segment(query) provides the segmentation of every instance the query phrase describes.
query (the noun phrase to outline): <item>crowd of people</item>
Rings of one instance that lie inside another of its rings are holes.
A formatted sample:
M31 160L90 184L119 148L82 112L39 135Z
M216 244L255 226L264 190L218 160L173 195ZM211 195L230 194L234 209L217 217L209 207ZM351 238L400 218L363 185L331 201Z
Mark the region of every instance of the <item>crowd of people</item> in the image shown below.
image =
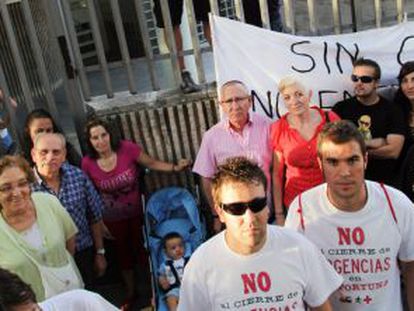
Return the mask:
M232 80L223 84L219 91L219 104L224 114L223 119L205 133L193 167L193 172L199 175L204 197L212 216L211 238L196 250L188 249L184 237L174 231L163 237L162 246L165 257L154 278L164 293L168 310L305 310L307 306L314 310L414 310L414 136L414 61L403 64L398 77L399 85L394 98L387 99L378 92L381 70L374 60L362 58L355 60L350 78L354 87L354 96L334 105L330 112L311 104L312 90L293 75L279 80L278 88L288 112L275 122L251 111L252 102L250 91L242 81ZM137 294L134 269L137 265L141 275L150 275L142 230L144 214L141 204L140 167L174 174L190 167L190 159L181 159L175 164L154 159L137 143L120 139L109 124L95 117L86 123L84 137L88 149L84 157L70 144L50 114L45 109L36 109L28 115L24 129L25 141L20 154L0 157L0 310L15 310L26 304L34 310L82 310L75 306L84 305L85 310L115 310L113 306L94 292L96 280L107 271L105 239L113 240L114 250L125 287L123 310L132 310Z

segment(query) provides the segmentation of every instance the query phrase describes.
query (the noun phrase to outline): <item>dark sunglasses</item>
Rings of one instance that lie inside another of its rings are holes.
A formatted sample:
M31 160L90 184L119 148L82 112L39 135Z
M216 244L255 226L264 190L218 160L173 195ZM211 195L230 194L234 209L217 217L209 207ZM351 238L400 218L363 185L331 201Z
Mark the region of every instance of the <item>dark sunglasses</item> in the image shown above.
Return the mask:
M256 198L251 201L247 202L239 202L224 204L225 203L220 203L220 207L227 213L235 216L239 216L244 215L248 207L253 213L257 213L263 210L267 205L267 200L266 196L261 198Z
M377 80L373 77L369 76L358 76L353 74L351 76L351 80L354 82L362 81L360 82L364 83L370 83L375 80Z

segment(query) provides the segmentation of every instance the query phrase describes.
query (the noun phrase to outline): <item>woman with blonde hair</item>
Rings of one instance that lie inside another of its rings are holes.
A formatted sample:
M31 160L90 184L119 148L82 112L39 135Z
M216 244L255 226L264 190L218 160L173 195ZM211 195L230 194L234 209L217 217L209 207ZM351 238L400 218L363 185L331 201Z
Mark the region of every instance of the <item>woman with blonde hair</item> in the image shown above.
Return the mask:
M328 122L340 119L334 112L325 112L318 107L310 106L310 102L313 92L303 85L299 80L294 77L289 76L281 79L278 85L279 91L288 112L278 120L271 127L271 143L274 155L273 164L273 195L276 223L280 225L284 224L286 210L292 201L298 194L323 182L323 177L317 161L316 143L318 135L324 125Z

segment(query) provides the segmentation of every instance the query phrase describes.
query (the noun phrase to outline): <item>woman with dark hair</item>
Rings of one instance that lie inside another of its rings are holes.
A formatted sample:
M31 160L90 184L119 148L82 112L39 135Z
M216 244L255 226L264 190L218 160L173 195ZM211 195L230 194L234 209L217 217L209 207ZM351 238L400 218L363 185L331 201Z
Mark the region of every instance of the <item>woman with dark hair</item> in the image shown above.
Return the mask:
M122 140L112 133L108 124L104 120L94 119L87 123L85 132L89 153L82 160L82 168L91 179L102 196L105 204L103 219L111 235L115 238L114 242L119 264L122 270L122 275L126 285L127 293L126 307L133 302L135 294L135 286L133 270L134 265L133 248L138 254L138 262L143 270L147 268L148 260L144 250L142 234L143 215L141 206L138 165L142 165L151 169L166 172L178 172L183 170L189 165L189 161L185 159L180 160L177 164L160 161L153 158L143 151L140 146L130 141Z
M395 103L400 105L406 118L407 122L407 133L405 138L405 142L410 146L414 141L414 61L410 61L403 64L400 70L398 77L399 84L399 88L396 93L394 100Z
M400 105L406 119L406 131L404 148L401 153L400 159L403 163L401 167L402 183L402 191L412 200L414 200L414 191L413 187L414 183L414 112L414 61L410 61L403 64L398 75L399 86L394 99L394 103Z
M0 268L0 311L54 311L58 310L73 311L93 311L97 310L104 311L114 311L119 310L104 299L99 295L82 289L73 290L57 295L38 303L36 297L35 293L29 284L25 282L17 275L7 270Z
M43 132L50 133L63 133L59 126L57 125L52 116L48 111L42 108L34 110L30 112L26 119L24 130L24 134L23 145L22 147L24 156L29 162L33 167L33 163L31 156L31 150L33 147L33 142L36 135ZM81 163L81 157L75 148L68 141L66 144L66 160L71 164L79 167Z

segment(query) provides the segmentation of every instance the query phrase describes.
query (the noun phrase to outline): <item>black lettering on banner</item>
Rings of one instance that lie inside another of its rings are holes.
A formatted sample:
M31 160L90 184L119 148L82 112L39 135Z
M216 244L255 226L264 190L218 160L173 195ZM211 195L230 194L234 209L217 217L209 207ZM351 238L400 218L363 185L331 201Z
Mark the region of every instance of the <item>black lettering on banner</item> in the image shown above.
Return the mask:
M407 41L411 39L414 39L414 36L409 36L405 38L404 39L401 44L400 48L397 55L397 59L398 63L402 66L405 61L401 59L402 57L403 52Z
M343 96L344 100L345 100L352 97L352 94L350 93L346 90L343 91Z
M272 118L273 118L273 111L271 103L271 92L269 91L266 92L267 98L267 104L262 102L262 101L256 92L257 91L252 90L251 92L252 102L252 107L253 111L256 111L256 107L255 103L257 99L257 101L265 114L266 114L267 117Z
M279 119L281 118L281 114L279 110L280 94L280 92L278 92L276 96L276 100L275 109L277 118Z
M304 53L299 52L295 50L295 47L298 45L311 43L310 41L306 40L304 41L297 42L292 44L290 48L291 52L297 55L302 56L309 58L312 64L311 65L308 69L299 69L294 66L290 67L294 70L300 73L304 73L312 71L316 66L316 63L314 59L311 55Z
M323 57L325 65L327 69L328 74L332 73L331 72L331 71L328 61L327 57L328 55L328 43L326 42L324 42L324 57Z
M252 103L252 109L255 113L260 108L266 116L272 119L276 116L278 120L281 118L282 114L280 110L280 106L282 105L281 96L280 92L277 92L275 98L275 107L273 110L272 103L272 92L267 90L266 95L266 102L262 101L258 93L254 90L251 91ZM320 90L318 93L318 104L321 109L331 109L333 104L335 103L324 100L324 95L329 94L337 94L339 91L331 90ZM353 96L348 91L344 90L342 94L343 94L343 100L344 100ZM258 103L258 105L255 104Z
M342 75L343 72L341 64L341 50L344 50L349 56L351 60L351 64L352 63L358 58L359 51L359 48L357 44L355 43L354 42L355 51L354 55L343 45L342 44L337 42L336 44L337 48L336 60L339 71Z
M330 110L331 106L328 106L324 105L323 99L323 95L326 94L336 94L339 92L332 90L322 90L318 92L319 98L319 106L321 109L325 109L329 108Z

